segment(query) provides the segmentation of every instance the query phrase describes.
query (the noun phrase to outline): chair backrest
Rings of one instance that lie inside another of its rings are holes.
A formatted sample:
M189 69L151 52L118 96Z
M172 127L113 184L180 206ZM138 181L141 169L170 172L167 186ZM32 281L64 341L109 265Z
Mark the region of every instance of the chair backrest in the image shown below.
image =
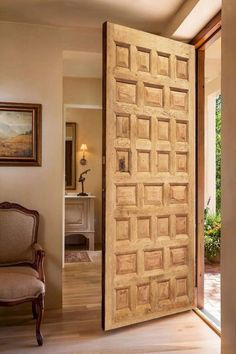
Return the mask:
M0 204L0 265L9 265L23 263L34 263L34 255L32 247L33 243L37 242L37 238L39 219L39 215L37 211L27 209L18 204L6 202Z

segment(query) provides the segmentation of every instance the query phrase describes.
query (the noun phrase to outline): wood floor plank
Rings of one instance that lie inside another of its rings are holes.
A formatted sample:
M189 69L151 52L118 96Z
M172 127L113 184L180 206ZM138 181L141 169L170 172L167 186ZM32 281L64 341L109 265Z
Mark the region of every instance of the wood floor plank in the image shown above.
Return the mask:
M29 311L29 315L21 315L19 309L12 310L4 316L0 316L0 353L5 354L54 354L109 354L138 354L142 353L185 354L220 354L220 339L193 311L121 329L106 333L101 330L101 265L99 252L92 257L94 261L90 263L82 263L66 264L63 275L64 283L64 305L63 310L46 311L42 328L44 336L44 346L40 348L36 346L34 334L35 326Z

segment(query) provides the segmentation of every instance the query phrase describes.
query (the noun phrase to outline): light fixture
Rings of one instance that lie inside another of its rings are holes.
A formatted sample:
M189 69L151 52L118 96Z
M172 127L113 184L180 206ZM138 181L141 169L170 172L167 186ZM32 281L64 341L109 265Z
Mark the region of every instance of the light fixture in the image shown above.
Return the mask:
M85 157L85 151L89 150L88 149L86 144L82 144L80 148L80 152L81 151L83 152L83 156L80 161L81 166L82 165L86 165L87 163L87 161Z

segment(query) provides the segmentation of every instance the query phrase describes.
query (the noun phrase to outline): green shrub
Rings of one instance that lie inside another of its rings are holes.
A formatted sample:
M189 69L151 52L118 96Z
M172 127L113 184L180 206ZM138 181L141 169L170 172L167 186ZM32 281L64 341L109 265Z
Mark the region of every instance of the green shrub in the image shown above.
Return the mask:
M216 100L216 209L217 213L220 213L221 207L221 95L219 95Z
M219 213L211 214L210 215L208 207L205 211L204 233L205 243L204 241L205 249L205 255L209 261L210 260L218 255L220 250L221 232L221 217Z

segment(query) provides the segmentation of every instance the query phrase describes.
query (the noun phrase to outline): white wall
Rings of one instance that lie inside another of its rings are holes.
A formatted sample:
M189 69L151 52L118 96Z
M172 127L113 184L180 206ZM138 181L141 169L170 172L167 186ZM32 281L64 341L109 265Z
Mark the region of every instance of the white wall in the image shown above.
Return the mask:
M46 250L46 303L47 307L60 307L62 302L62 281L61 277L62 259L62 242L63 188L63 130L62 107L62 53L60 32L52 28L33 25L6 23L0 23L0 101L42 103L42 167L0 167L0 201L13 201L21 204L29 208L34 208L40 212L39 241Z
M221 250L222 256L221 260L222 278L222 354L231 354L235 353L236 343L236 93L236 64L236 4L235 0L223 0L222 19L222 108L222 202L222 245Z

